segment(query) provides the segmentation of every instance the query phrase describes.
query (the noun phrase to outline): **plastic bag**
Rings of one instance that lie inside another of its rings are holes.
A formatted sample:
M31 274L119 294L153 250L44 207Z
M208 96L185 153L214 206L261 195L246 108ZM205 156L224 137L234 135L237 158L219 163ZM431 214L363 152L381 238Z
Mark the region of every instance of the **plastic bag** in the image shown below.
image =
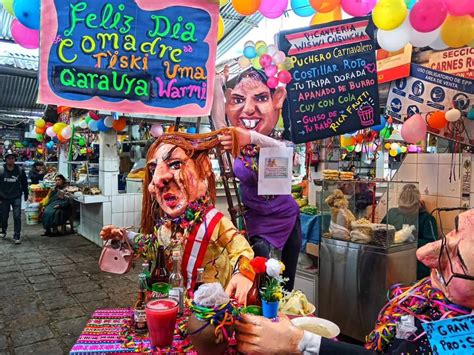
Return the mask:
M223 304L227 304L230 300L228 295L223 288L221 284L216 282L217 283L208 283L201 285L198 289L194 294L194 302L199 306L211 308L219 306Z

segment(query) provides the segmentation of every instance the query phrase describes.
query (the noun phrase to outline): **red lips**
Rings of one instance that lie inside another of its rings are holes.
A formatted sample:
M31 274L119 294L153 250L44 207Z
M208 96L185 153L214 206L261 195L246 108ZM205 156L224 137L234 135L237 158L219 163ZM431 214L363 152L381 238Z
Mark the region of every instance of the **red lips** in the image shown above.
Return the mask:
M171 208L175 207L178 203L178 199L177 196L171 193L166 193L162 195L162 199L163 199L166 206Z

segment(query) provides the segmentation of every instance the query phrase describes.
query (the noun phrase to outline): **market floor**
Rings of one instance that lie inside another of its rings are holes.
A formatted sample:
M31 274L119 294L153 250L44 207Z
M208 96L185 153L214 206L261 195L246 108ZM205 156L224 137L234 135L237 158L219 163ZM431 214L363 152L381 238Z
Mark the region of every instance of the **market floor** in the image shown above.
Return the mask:
M43 354L48 355L67 354L84 327L88 318L97 307L129 307L136 296L138 267L125 276L117 276L101 272L97 264L100 253L100 248L79 235L72 235L57 237L41 237L43 231L40 225L31 226L23 225L22 245L15 245L12 239L11 225L6 240L0 239L0 355L9 354Z

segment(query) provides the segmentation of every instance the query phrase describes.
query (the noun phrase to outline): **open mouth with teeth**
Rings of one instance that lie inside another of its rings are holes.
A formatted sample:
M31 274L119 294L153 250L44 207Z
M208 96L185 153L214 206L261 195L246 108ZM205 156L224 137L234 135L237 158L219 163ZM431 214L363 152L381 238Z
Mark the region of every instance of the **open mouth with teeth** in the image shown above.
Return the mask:
M178 197L175 195L171 193L165 193L162 197L163 200L166 206L172 208L178 205L179 201Z
M250 129L252 130L256 129L261 120L262 119L256 118L241 118L240 120L244 128L245 127L246 129Z

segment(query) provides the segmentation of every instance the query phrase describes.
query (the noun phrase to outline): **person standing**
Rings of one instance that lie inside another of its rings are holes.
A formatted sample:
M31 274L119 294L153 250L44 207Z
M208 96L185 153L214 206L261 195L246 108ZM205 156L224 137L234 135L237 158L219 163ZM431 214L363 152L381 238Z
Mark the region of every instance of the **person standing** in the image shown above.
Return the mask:
M5 164L0 167L0 200L1 222L1 228L0 237L5 239L8 226L8 221L10 210L10 206L13 210L14 230L13 238L16 244L21 244L21 197L24 196L24 200L28 201L28 189L27 178L24 170L15 164L16 156L14 152L8 151L5 155Z
M40 161L35 161L32 167L32 168L29 173L29 178L32 184L37 184L44 179L45 174L46 176L46 171L44 162Z

